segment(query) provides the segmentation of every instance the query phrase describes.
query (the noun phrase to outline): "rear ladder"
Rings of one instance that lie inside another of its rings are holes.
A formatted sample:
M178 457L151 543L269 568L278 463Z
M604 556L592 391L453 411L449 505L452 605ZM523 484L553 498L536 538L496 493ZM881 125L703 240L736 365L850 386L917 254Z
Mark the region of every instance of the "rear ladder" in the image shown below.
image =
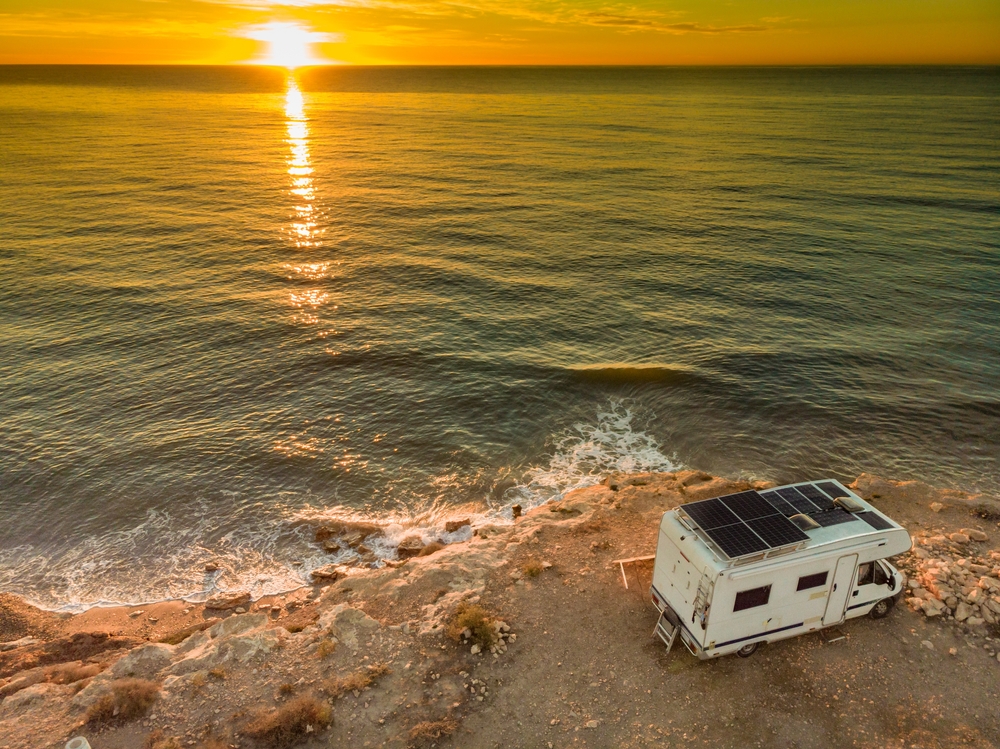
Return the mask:
M668 605L661 612L654 629L654 634L660 638L666 645L668 653L670 651L681 629L680 620Z

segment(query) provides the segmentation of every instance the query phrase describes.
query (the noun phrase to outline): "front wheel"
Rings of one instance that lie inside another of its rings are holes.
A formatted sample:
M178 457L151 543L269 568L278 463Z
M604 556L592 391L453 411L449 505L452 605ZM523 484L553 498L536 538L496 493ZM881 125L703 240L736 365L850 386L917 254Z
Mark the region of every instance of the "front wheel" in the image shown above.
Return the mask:
M893 598L887 598L879 601L874 605L869 614L871 618L876 619L884 618L889 612L893 606L894 602Z
M759 646L760 642L756 642L749 644L745 645L738 650L736 652L738 656L744 658L749 657L755 653Z

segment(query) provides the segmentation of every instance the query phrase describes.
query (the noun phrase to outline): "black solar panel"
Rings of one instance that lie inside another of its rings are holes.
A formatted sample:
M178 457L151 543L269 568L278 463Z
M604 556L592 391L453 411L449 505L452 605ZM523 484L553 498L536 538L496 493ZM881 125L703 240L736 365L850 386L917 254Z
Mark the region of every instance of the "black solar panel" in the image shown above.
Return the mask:
M827 510L831 509L835 506L830 498L829 498L814 485L810 484L807 484L794 487L801 493L822 510Z
M823 482L816 485L832 499L835 499L842 496L849 496L849 493L832 482Z
M841 509L835 509L827 512L816 513L810 516L823 527L827 527L848 522L855 521L855 515Z
M750 491L722 497L690 503L681 508L728 557L734 558L807 540L808 536L787 519L786 514L794 514L798 511L772 492L767 497L754 491Z
M761 496L779 512L787 517L798 513L798 511L784 500L774 491L761 493Z
M755 491L748 491L719 498L721 502L734 512L741 520L748 521L752 519L775 514L776 509Z
M863 512L861 513L856 513L856 517L862 519L872 527L878 530L890 529L894 526L881 516L873 512Z
M684 505L684 510L702 529L707 531L711 529L739 522L739 518L717 498L695 502Z
M808 540L808 535L798 528L783 516L779 515L773 515L746 521L746 524L772 548L783 546L801 541Z
M779 495L794 508L798 512L808 514L817 511L818 507L810 501L793 487L786 488L777 490Z
M707 533L710 537L730 559L753 553L768 550L768 544L759 537L743 523L739 522L728 526L718 527Z

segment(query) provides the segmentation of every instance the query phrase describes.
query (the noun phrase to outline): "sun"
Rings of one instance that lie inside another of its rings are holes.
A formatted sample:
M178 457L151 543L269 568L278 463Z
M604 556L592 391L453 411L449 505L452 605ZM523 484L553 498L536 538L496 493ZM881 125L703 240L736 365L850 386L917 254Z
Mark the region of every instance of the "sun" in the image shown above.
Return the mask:
M313 43L327 40L327 35L309 30L292 22L273 22L253 29L249 34L250 38L266 42L268 46L267 56L257 61L261 64L279 66L293 69L301 66L318 64L322 61L313 54Z

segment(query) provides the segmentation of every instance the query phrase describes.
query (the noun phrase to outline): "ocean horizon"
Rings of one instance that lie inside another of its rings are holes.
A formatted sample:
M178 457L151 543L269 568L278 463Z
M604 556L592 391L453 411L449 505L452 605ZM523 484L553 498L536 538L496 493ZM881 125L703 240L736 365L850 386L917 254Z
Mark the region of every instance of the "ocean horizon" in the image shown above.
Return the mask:
M207 596L217 590L248 589L256 597L300 586L313 568L333 562L364 563L352 548L329 552L313 543L314 525L328 517L379 523L386 531L371 552L386 559L407 532L449 541L441 526L450 517L506 522L513 504L532 507L615 471L697 469L724 476L788 482L831 477L849 482L861 472L998 495L1000 482L1000 68L968 66L672 67L314 67L291 71L253 66L5 66L0 66L0 587L51 610Z

